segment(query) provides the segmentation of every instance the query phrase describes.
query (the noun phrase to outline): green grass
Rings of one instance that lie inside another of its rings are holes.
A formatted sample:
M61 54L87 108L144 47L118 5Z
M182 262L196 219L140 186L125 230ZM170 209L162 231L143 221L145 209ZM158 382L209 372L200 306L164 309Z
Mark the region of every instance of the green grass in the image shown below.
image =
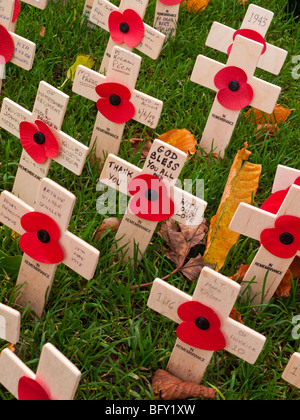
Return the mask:
M19 309L22 314L21 338L16 347L19 357L35 372L42 347L46 342L50 342L66 355L82 372L82 378L76 396L77 400L151 400L153 396L150 385L154 372L159 368L165 369L176 338L174 323L148 309L146 305L150 287L132 289L131 287L168 275L175 267L161 254L161 238L155 234L140 266L112 264L110 251L115 235L109 231L98 243L93 240L93 234L104 218L96 213L98 170L90 162L86 163L82 176L78 177L53 162L48 176L74 193L77 199L69 230L100 249L100 259L94 279L88 282L60 264L42 320L38 320L28 308L15 306L17 270L9 269L9 277L0 273L0 291L1 301ZM155 131L133 122L127 124L123 139L132 137L153 138L173 128L187 128L200 140L214 96L212 92L189 81L197 55L202 54L223 62L227 59L224 55L204 46L205 40L214 20L238 29L247 8L235 0L212 0L204 13L189 13L181 8L177 36L166 43L158 60L154 61L144 56L136 89L163 100L164 106L159 125ZM206 214L208 222L217 210L232 162L236 153L247 141L252 154L249 161L263 165L259 189L254 204L259 207L270 193L277 165L281 164L300 169L299 144L299 81L292 78L292 58L300 54L300 26L284 16L286 0L269 0L267 7L276 13L267 37L267 41L288 50L289 55L279 77L257 70L256 76L282 87L279 103L295 111L274 137L256 139L254 127L244 119L242 111L224 160L196 157L189 160L181 174L181 179L205 179L205 198L208 202ZM281 400L300 399L300 393L282 380L281 375L292 353L299 350L299 342L292 339L293 316L300 314L299 290L295 279L290 297L271 301L258 315L254 315L249 303L237 302L236 308L241 312L244 323L267 337L266 345L256 364L252 366L225 352L216 352L202 382L206 385L212 385L218 389L217 397L229 400ZM39 83L42 79L58 88L64 83L67 70L74 62L78 54L91 55L99 61L94 68L98 70L108 39L108 34L100 29L91 32L81 21L84 0L70 1L63 7L52 1L44 12L23 4L16 32L36 43L37 51L34 66L30 73L11 65L7 65L7 79L0 99L7 97L28 109L32 109ZM62 130L88 146L96 115L95 104L72 93L72 82L67 82L62 90L71 97ZM11 191L22 149L19 141L7 132L0 130L0 168L1 190ZM259 245L254 241L243 237L232 250L222 273L229 276L235 273L239 265L251 261ZM20 250L9 229L2 228L0 250L11 257L20 256ZM188 281L179 273L168 279L171 284L190 294L196 285ZM143 163L139 153L133 157L130 144L123 142L120 149L120 157L142 167ZM153 24L155 1L150 0L145 22ZM13 398L4 388L0 386L0 399L8 400ZM41 26L47 27L44 39L39 35ZM255 4L266 7L265 0L255 0ZM8 343L0 342L2 350Z

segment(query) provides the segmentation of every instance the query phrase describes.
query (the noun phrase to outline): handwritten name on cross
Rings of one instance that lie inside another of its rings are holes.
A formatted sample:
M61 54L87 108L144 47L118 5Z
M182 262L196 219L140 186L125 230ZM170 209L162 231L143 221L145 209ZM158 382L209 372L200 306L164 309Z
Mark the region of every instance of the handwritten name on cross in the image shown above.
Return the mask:
M20 329L20 324L21 316L20 312L4 304L0 303L0 339L8 341L10 343L15 344L19 341Z
M88 280L93 278L99 258L99 251L67 230L76 199L74 195L48 178L44 178L40 183L36 204L33 208L6 190L0 194L0 222L12 229L20 235L19 245L24 252L16 285L22 286L17 302L24 306L29 303L33 311L41 318L42 313L50 291L57 267L60 262Z
M242 109L249 105L267 113L272 113L281 91L280 87L271 84L254 77L254 73L263 48L261 44L238 35L235 39L233 46L226 65L215 61L201 55L198 56L192 73L191 80L200 85L204 86L217 92L217 95L214 101L199 145L208 152L213 148L215 152L223 156L226 148L230 140Z
M134 258L136 245L140 251L136 258L141 259L147 248L159 221L171 218L183 224L196 227L201 224L207 203L199 198L175 186L175 184L186 161L186 154L178 149L159 140L155 140L152 145L142 170L141 169L114 155L108 156L100 176L100 183L115 189L131 197L128 209L122 220L115 237L118 247L124 247L122 252L126 253L126 258Z
M214 21L211 29L205 44L207 46L228 54L235 37L239 34L242 36L249 37L258 42L260 41L264 46L262 53L257 63L257 67L264 70L277 75L279 74L287 56L287 51L267 43L264 40L274 16L274 13L270 11L253 4L250 4L246 13L245 17L239 30L238 31Z
M176 30L179 14L180 5L183 0L157 0L156 3L154 23L154 27L158 30L166 35L166 38L170 36L176 36Z
M13 0L0 0L0 37L1 41L0 50L0 91L1 93L2 82L5 78L5 67L8 62L12 63L23 69L28 71L32 69L36 49L36 45L32 42L14 33L15 27L13 20L15 1Z
M93 7L90 16L90 21L105 30L110 32L110 37L100 69L100 73L106 73L111 55L112 48L117 44L123 48L131 51L135 48L153 59L157 59L161 51L165 39L165 35L153 28L143 22L143 20L149 0L121 0L119 8L105 0L94 0Z
M158 124L163 105L162 101L156 99L148 95L146 95L134 89L139 73L141 62L141 58L135 54L122 48L116 46L112 49L112 53L106 77L99 73L82 66L78 66L75 76L73 87L73 91L78 94L97 103L98 112L90 144L91 150L95 144L95 154L101 163L108 153L118 154L119 149L126 122L131 119L154 129Z
M72 363L59 351L51 344L48 343L43 346L41 355L36 374L21 361L18 356L8 349L2 350L0 361L0 382L17 400L73 400L81 377L81 373L76 366Z
M273 188L273 194L284 189L289 189L276 215L265 210L256 208L245 203L241 203L233 217L229 227L231 230L260 241L261 245L247 272L242 282L242 292L248 287L250 290L251 301L253 305L267 304L273 296L282 279L289 268L296 255L300 256L300 187L296 185L292 185L295 180L300 177L300 171L282 166L279 166L275 177Z
M240 290L240 286L235 282L209 268L205 267L202 271L192 297L160 279L156 279L153 284L147 306L180 325L177 329L177 339L167 366L167 371L182 380L196 383L200 383L214 352L223 349L249 363L254 364L262 350L265 342L265 337L231 318L229 316Z
M47 177L52 160L63 166L77 175L81 175L89 150L87 147L61 131L61 129L67 108L69 97L45 82L41 82L37 94L32 113L7 98L3 100L0 116L0 126L21 140L23 148L13 188L13 193L28 204L34 206L41 179ZM56 142L55 151L49 153L48 147L53 147L52 142ZM41 132L40 122L35 125L36 121L40 121L50 128L43 127ZM40 158L40 153L44 154Z

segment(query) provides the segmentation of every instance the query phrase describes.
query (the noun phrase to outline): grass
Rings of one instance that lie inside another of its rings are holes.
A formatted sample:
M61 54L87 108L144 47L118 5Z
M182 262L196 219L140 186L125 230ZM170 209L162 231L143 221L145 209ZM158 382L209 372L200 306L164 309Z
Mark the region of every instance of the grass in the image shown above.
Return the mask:
M165 368L175 342L175 325L146 307L150 287L133 289L131 287L168 275L175 268L160 251L161 238L155 234L140 266L110 262L114 233L108 232L96 243L92 236L104 217L96 213L96 201L100 194L97 190L99 171L89 160L85 166L82 176L78 177L53 162L48 176L74 193L77 199L69 230L100 249L100 259L94 279L88 282L62 265L58 268L49 299L42 317L39 321L28 308L21 308L14 304L18 292L16 284L18 258L10 259L9 275L0 274L0 291L1 301L20 310L22 314L21 338L16 347L18 355L31 369L36 370L42 346L49 341L67 356L83 373L76 397L79 400L150 400L154 398L150 385L154 372L159 368ZM153 138L173 128L187 128L200 140L214 96L212 92L189 81L197 55L202 54L222 62L226 59L224 55L204 46L212 21L217 21L238 29L247 8L235 0L212 0L204 13L189 13L181 7L177 36L166 43L158 60L154 61L144 56L136 89L163 100L164 106L159 125L155 131L133 122L126 124L124 139L134 137ZM300 54L300 26L284 15L286 0L269 0L267 7L276 13L267 37L267 41L288 50L289 54L281 73L277 76L258 70L256 76L282 87L279 103L294 110L289 119L272 138L256 138L254 127L244 119L242 111L224 160L196 157L189 160L181 174L181 178L204 179L205 198L208 202L206 214L208 222L217 210L233 159L237 151L247 142L252 153L250 161L262 164L263 169L259 187L254 204L259 207L270 193L278 163L300 169L299 146L299 81L292 77L293 57ZM236 307L241 313L244 323L267 337L266 345L256 364L252 366L225 352L215 353L202 382L217 388L217 398L231 400L300 400L300 393L282 380L281 375L292 353L299 350L299 342L292 339L292 318L300 312L298 284L294 280L290 297L271 301L258 315L254 315L249 302L237 302ZM80 23L84 0L68 1L64 7L52 1L44 12L23 4L16 32L36 43L37 51L34 66L30 73L11 65L7 65L7 79L0 99L7 97L31 111L39 83L42 79L58 88L65 82L67 70L74 62L78 54L91 55L99 61L94 68L98 69L108 40L108 34L100 29L92 31ZM96 115L95 104L72 93L72 82L67 82L62 90L71 97L62 130L88 146ZM21 143L6 131L0 130L0 168L1 190L11 191L21 152ZM222 273L229 276L235 273L239 265L251 261L259 244L243 236L232 250ZM2 227L0 250L10 257L20 257L20 250L9 229ZM119 156L141 167L143 163L139 153L133 157L130 144L122 142ZM178 273L167 281L190 294L196 286ZM150 0L145 19L152 26L156 1ZM0 399L8 400L13 398L4 388L0 386ZM43 25L47 29L44 39L39 35ZM255 4L266 7L264 0L255 0ZM1 349L7 346L7 342L0 342Z

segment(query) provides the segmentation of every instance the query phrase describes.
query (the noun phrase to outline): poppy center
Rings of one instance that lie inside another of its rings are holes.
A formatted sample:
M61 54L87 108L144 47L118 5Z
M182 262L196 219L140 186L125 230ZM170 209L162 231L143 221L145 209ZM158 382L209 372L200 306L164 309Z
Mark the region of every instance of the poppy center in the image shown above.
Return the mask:
M291 245L294 241L294 237L291 233L285 232L286 233L282 233L279 238L281 243L285 245Z
M198 317L195 321L195 323L198 328L202 330L208 330L210 326L210 324L208 320L206 318L202 317Z
M34 138L33 136L35 142L39 145L40 145L44 144L46 139L45 138L44 134L40 132L38 132L34 134Z
M118 106L121 102L121 99L119 95L113 94L109 97L109 100L110 104L114 106Z
M150 201L156 201L158 199L158 195L157 191L156 191L152 189L148 189L145 194L146 198Z
M120 31L123 33L127 33L129 31L129 27L128 23L124 22L122 22L119 26Z
M40 230L37 232L37 236L39 240L43 243L48 243L50 240L50 236L48 232L44 230Z
M238 91L240 87L240 85L238 81L234 80L230 81L228 86L231 91L234 92Z

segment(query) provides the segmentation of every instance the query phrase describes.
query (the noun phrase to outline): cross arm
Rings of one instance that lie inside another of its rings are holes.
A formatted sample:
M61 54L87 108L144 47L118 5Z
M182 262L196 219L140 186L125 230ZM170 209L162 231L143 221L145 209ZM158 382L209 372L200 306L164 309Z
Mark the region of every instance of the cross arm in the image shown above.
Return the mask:
M32 115L32 113L20 106L14 102L7 98L4 98L1 109L0 118L0 126L18 138L20 138L20 132L19 127L21 122L26 121L30 122L34 122Z
M154 60L157 59L160 53L164 43L166 36L161 32L153 28L146 24L144 24L145 31L144 33L144 37L142 41L136 48L140 52L144 53Z
M207 205L207 202L177 187L174 187L173 192L173 197L175 209L172 219L176 221L185 225L195 226L199 226L203 219L203 215Z
M163 106L163 102L159 100L148 95L142 93L136 90L133 90L132 95L131 101L134 106L136 111L133 117L134 120L143 124L153 129L157 127L161 114Z
M253 239L260 240L261 233L265 228L269 228L273 227L276 219L276 216L268 212L254 207L248 204L241 202L233 217L229 226L229 229L240 234L247 236Z
M253 98L250 104L251 107L257 108L266 113L271 114L273 112L278 99L281 92L281 88L277 86L270 83L264 81L255 77L253 77L250 83L253 90L254 94Z
M20 312L8 306L4 305L0 303L0 338L5 340L12 344L16 344L19 340L21 315Z
M93 6L90 14L89 21L107 31L109 31L108 22L109 15L114 11L119 11L118 7L109 2L105 0L94 0Z
M215 85L214 80L216 74L224 68L226 67L225 65L202 55L198 55L196 62L191 75L191 81L208 88L214 91L218 90Z
M273 184L272 193L274 193L278 191L284 190L288 188L295 182L297 178L300 178L300 170L281 165L278 165L277 168Z
M13 56L10 61L12 63L28 71L32 69L35 54L36 50L36 45L32 42L18 35L13 32L9 32L12 38L14 43L14 52Z
M46 9L47 6L49 2L49 0L22 0L23 2L33 6L42 10Z
M20 221L22 216L29 212L33 211L33 208L25 203L14 195L7 191L3 191L0 196L0 222L12 229L14 231L21 235L25 232L21 225Z
M300 217L300 186L294 185L292 185L288 192L288 193L279 210L277 214L277 218L283 215L286 215Z
M106 79L103 75L84 66L79 65L76 71L72 90L75 93L95 102L97 102L100 96L96 92L96 88L99 84L104 83Z
M55 135L60 145L60 152L53 160L74 173L79 176L82 172L85 163L89 152L89 148L73 138L66 134L60 131L58 133L56 130Z

